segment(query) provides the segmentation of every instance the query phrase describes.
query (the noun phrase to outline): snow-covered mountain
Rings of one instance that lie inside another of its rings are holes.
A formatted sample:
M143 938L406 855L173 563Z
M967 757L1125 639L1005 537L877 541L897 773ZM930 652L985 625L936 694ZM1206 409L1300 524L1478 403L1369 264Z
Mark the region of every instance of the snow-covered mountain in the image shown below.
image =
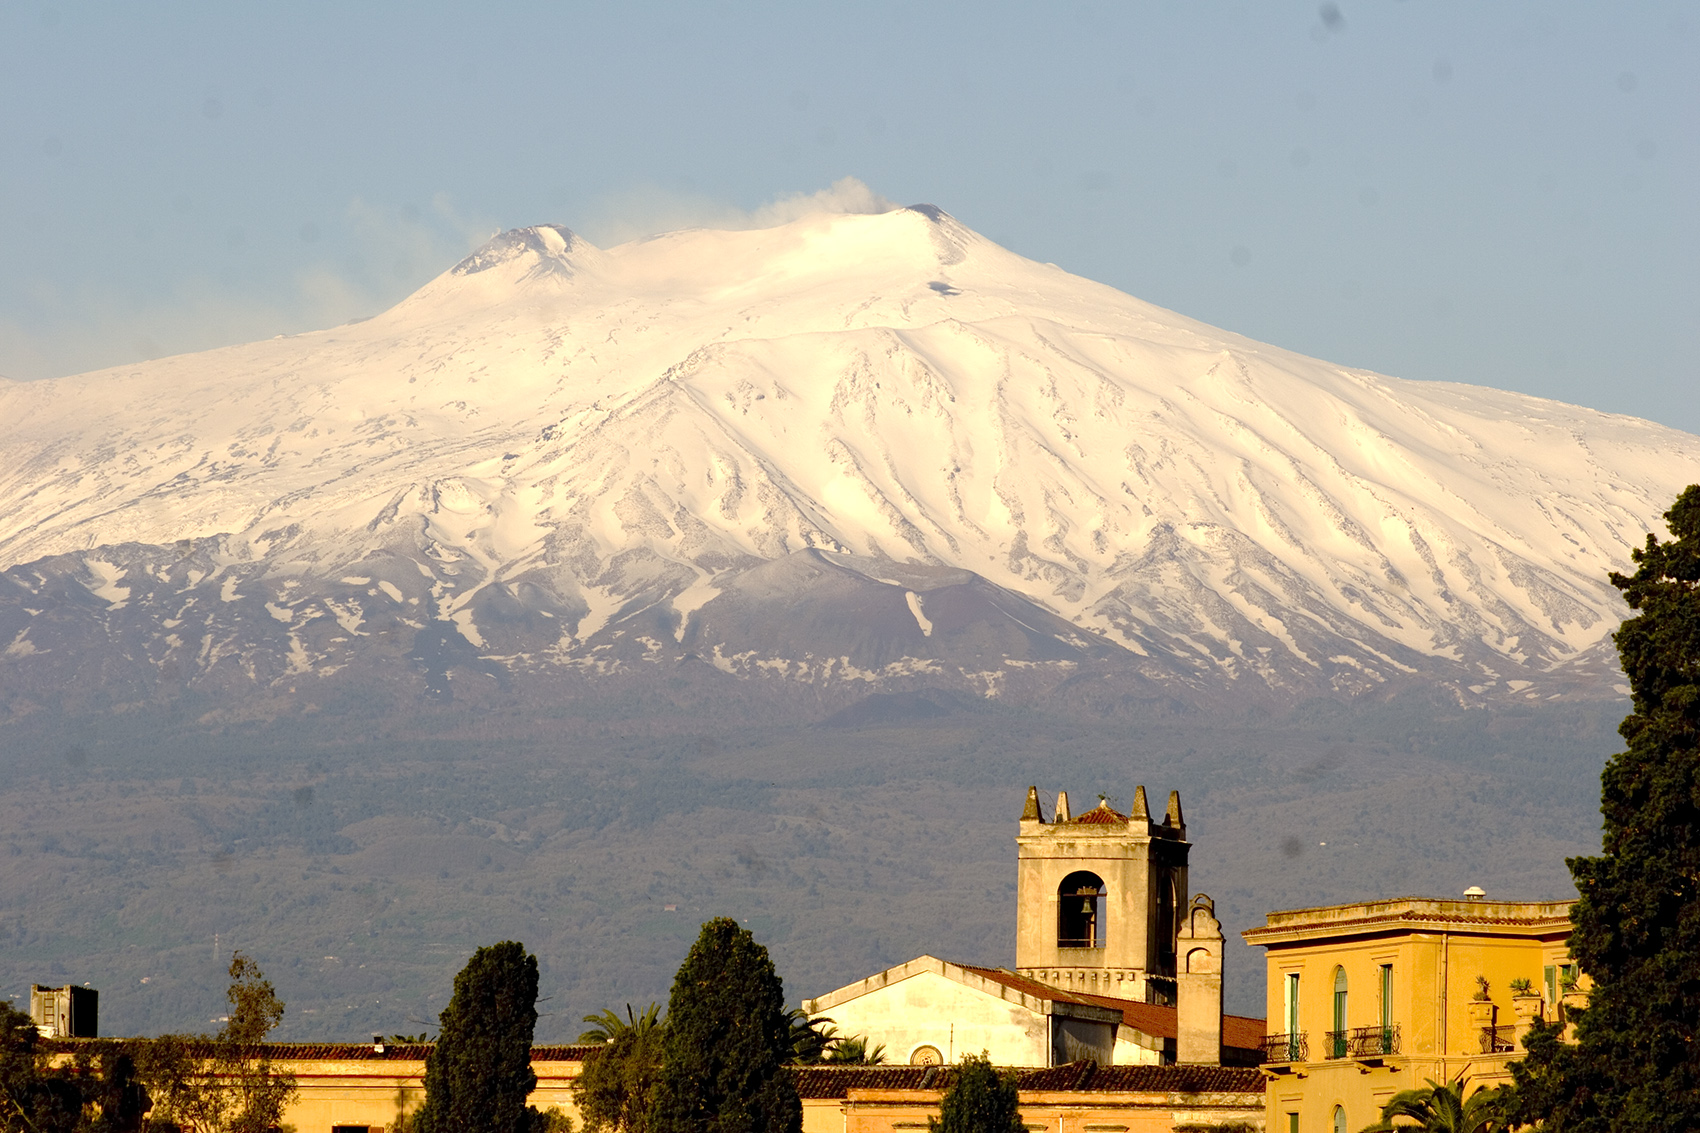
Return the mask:
M1314 360L1221 331L1000 248L929 205L869 215L817 215L763 231L681 231L601 251L556 225L508 231L383 315L343 327L51 381L0 384L0 671L16 689L30 673L130 681L269 688L384 666L441 694L465 674L630 673L691 655L746 679L864 686L951 685L991 695L1117 672L1160 684L1299 692L1436 678L1472 695L1545 696L1613 684L1610 633L1625 611L1607 580L1700 469L1700 437L1630 418L1484 388L1404 381Z

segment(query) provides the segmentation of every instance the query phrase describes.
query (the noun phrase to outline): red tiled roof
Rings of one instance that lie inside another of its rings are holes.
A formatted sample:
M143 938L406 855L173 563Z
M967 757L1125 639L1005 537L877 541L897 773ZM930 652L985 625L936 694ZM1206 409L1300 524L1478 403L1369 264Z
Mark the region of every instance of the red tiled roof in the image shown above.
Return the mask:
M957 963L956 966L1021 993L1038 999L1092 1006L1119 1006L1120 1000L1113 1003L1102 1003L1098 1001L1103 997L1095 997L1064 991L1007 970Z
M1238 1093L1263 1094L1262 1072L1254 1068L1181 1065L1102 1066L1089 1062L1078 1062L1052 1068L1016 1068L1021 1091L1081 1091L1178 1093ZM806 1066L793 1068L799 1096L808 1099L843 1099L850 1090L949 1090L957 1072L956 1067L881 1066L861 1067Z
M1257 1068L1198 1065L1131 1065L1127 1066L1099 1066L1086 1084L1075 1089L1103 1091L1190 1093L1264 1093L1263 1073Z
M1177 1035L1176 1007L1095 995L1082 995L1085 999L1103 1006L1122 1009L1124 1024L1154 1037L1174 1039ZM1224 1014L1222 1018L1222 1041L1224 1046L1252 1050L1261 1049L1266 1032L1264 1019Z
M1102 801L1097 807L1071 819L1074 823L1095 824L1119 824L1124 823L1128 820L1128 816L1122 814L1109 807L1108 802Z
M423 1061L435 1043L400 1044L387 1042L382 1053L376 1052L370 1042L358 1043L264 1043L260 1048L263 1057L274 1060L395 1061ZM581 1061L598 1048L596 1044L533 1045L531 1052L533 1062ZM150 1040L138 1039L94 1040L56 1039L44 1044L50 1050L63 1043L64 1049L74 1049L76 1043L94 1041L145 1042ZM195 1042L195 1049L210 1053L212 1044Z
M1176 1011L1174 1007L1093 994L1067 992L1006 970L959 964L957 966L1034 998L1103 1007L1122 1012L1124 1024L1154 1037L1174 1039L1177 1035ZM1225 1046L1249 1050L1261 1049L1266 1032L1264 1019L1224 1014L1222 1018L1222 1039Z
M1254 1068L1184 1065L1100 1066L1089 1061L1048 1068L1014 1068L1020 1090L1189 1093L1222 1092L1262 1093L1262 1073ZM791 1066L800 1098L843 1099L849 1090L947 1090L954 1081L957 1068L892 1065L860 1066ZM368 1043L262 1043L263 1056L278 1061L423 1061L435 1044L386 1044L381 1055ZM533 1045L533 1062L582 1061L599 1048L598 1044ZM1172 1032L1173 1008L1102 997L1069 997L1070 1001L1099 1000L1101 1006L1116 1004L1169 1012ZM72 1050L80 1044L98 1042L147 1042L146 1038L106 1040L52 1039L42 1045L48 1049ZM1256 1025L1258 1043L1262 1043L1262 1021L1224 1015L1225 1040L1229 1020ZM996 970L974 969L985 974Z
M801 1098L820 1099L843 1099L851 1089L912 1090L929 1088L928 1074L932 1071L934 1078L944 1068L905 1065L887 1066L835 1066L811 1065L793 1067L798 1094Z

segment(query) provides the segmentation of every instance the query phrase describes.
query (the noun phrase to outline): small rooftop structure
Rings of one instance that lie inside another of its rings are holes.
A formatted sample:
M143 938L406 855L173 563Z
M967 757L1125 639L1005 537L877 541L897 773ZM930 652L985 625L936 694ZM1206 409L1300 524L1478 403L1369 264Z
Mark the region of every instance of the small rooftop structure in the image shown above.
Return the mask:
M56 987L36 984L32 986L30 1014L41 1034L48 1038L98 1038L98 992L91 987L71 985Z

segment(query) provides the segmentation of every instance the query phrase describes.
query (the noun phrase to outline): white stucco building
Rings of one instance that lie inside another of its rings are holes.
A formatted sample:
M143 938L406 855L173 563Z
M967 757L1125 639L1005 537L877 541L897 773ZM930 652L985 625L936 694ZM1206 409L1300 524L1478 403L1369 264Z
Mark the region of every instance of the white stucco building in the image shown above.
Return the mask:
M841 1036L859 1036L884 1047L887 1061L915 1065L947 1064L984 1050L997 1065L1042 1067L1089 1061L1104 1065L1187 1063L1252 1065L1260 1059L1264 1020L1222 1015L1222 934L1208 897L1187 898L1188 851L1178 794L1172 794L1163 820L1152 821L1143 787L1138 787L1129 815L1116 811L1107 800L1074 819L1064 793L1050 821L1043 816L1036 788L1030 788L1019 826L1016 965L1014 970L950 962L926 955L802 1003L810 1017L830 1020Z

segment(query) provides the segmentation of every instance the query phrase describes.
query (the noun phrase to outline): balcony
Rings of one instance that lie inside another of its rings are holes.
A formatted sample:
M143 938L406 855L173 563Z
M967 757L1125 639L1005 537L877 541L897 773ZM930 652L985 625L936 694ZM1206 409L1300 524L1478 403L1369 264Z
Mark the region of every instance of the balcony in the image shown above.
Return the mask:
M1364 1027L1341 1031L1327 1031L1325 1041L1325 1058L1332 1059L1372 1060L1399 1053L1400 1033L1397 1023L1384 1026Z
M1309 1060L1308 1042L1307 1035L1303 1033L1266 1035L1262 1047L1265 1063L1277 1063L1305 1062Z
M1482 1054L1501 1054L1514 1053L1517 1048L1514 1025L1501 1025L1480 1028L1480 1049Z

